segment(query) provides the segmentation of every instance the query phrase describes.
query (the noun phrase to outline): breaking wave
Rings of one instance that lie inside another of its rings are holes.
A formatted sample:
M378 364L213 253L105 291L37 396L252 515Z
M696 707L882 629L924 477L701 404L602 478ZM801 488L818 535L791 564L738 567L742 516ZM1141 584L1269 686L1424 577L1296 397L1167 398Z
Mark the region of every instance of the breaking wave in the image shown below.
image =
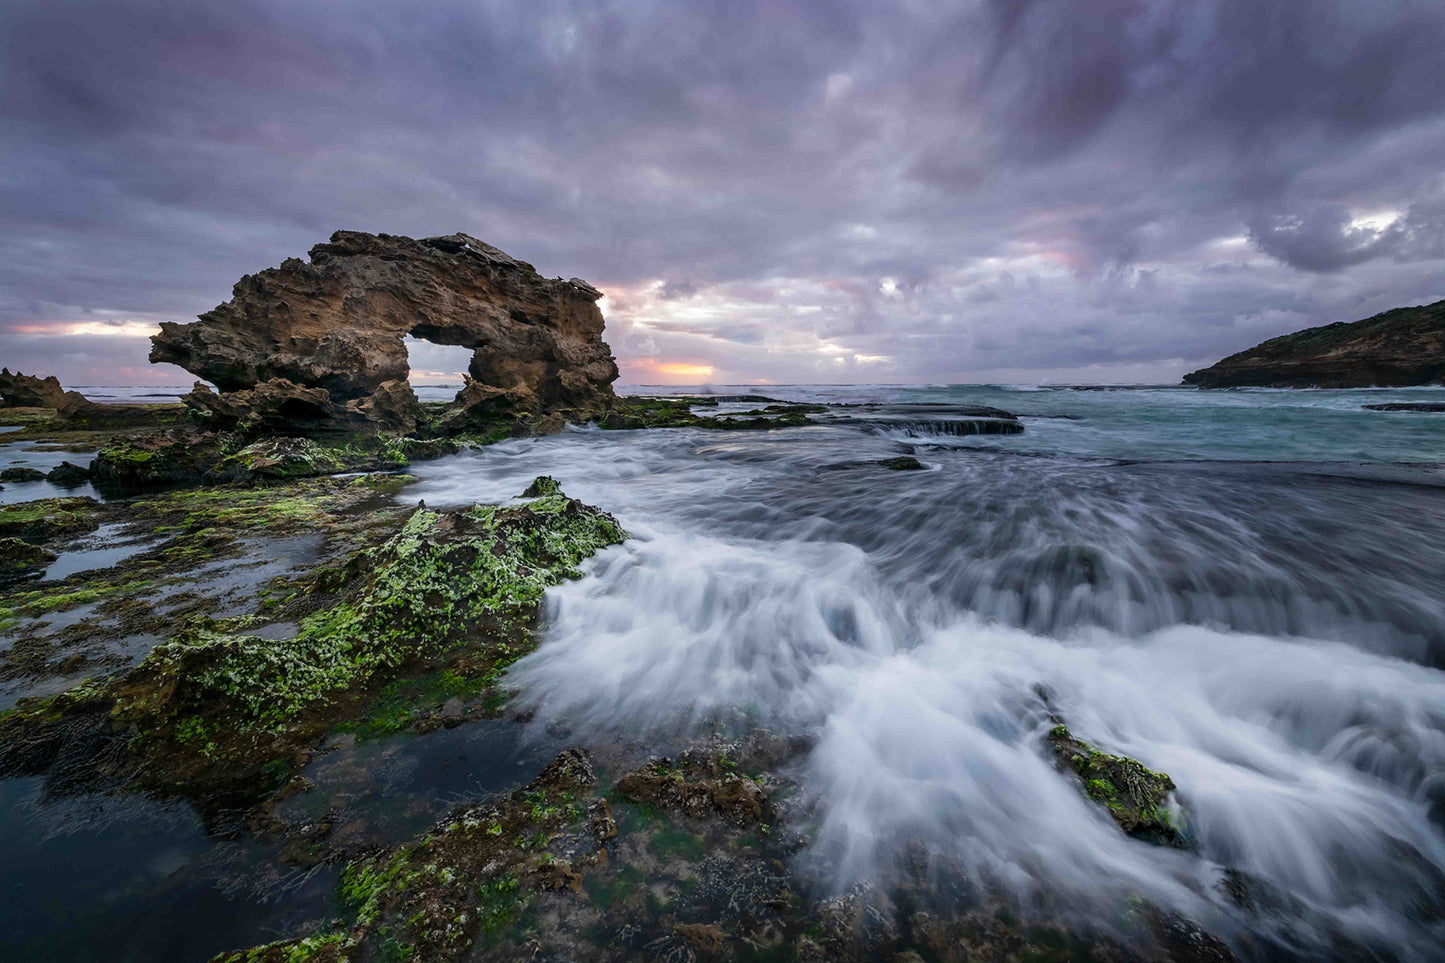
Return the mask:
M591 733L675 732L735 715L806 738L798 776L817 817L806 858L835 889L885 873L905 847L919 845L1028 903L1041 892L1089 907L1142 894L1262 952L1328 956L1342 944L1394 958L1430 960L1445 936L1445 644L1438 581L1445 568L1445 519L1436 490L1311 476L1076 462L951 449L919 452L935 471L892 473L856 460L898 452L888 437L834 427L754 434L569 432L553 438L510 442L421 470L428 502L510 497L538 473L554 474L570 494L617 513L634 537L588 562L589 577L550 591L545 643L510 672L543 725L558 719ZM1172 775L1190 849L1182 852L1129 839L1050 762L1042 736L1059 717L1080 737Z

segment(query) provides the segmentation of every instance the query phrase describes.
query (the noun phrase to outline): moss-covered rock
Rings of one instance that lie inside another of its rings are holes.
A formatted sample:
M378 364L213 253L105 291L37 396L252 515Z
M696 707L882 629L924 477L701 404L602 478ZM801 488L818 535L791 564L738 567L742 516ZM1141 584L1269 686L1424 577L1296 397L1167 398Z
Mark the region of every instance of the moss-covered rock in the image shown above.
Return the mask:
M17 466L0 470L0 481L16 483L39 481L45 479L45 473L30 467Z
M327 445L306 437L270 437L249 441L244 436L192 431L180 431L129 438L109 444L99 451L89 473L97 485L105 490L122 492L179 487L270 484L346 472L365 472L403 468L414 458L437 457L460 450L460 443L451 440L383 439L375 437L332 439Z
M534 498L561 494L560 484L550 476L538 476L522 493L523 498Z
M589 798L597 780L585 751L564 750L528 785L499 800L460 811L414 842L350 862L343 871L337 894L355 921L325 933L217 956L212 963L292 963L296 961L392 959L438 961L458 960L511 925L536 895L550 891L581 892L581 868L606 859L602 845L617 832L605 801Z
M614 518L558 493L515 507L480 505L454 512L415 511L399 532L379 547L358 552L344 564L323 569L298 588L331 601L300 620L299 633L285 640L245 635L243 626L199 619L153 650L139 665L106 684L99 726L121 735L146 763L142 779L182 788L253 779L267 762L299 749L338 721L359 712L377 689L406 674L428 674L463 663L470 686L487 685L535 643L531 631L545 588L580 574L576 567L588 555L627 537ZM6 743L22 736L28 714L22 712L0 723L0 757Z
M94 530L101 525L97 517L100 507L96 500L88 497L71 497L46 499L0 506L0 538L16 538L35 545L56 538L80 535Z
M178 430L113 441L100 449L91 465L91 477L98 488L113 491L130 491L201 484L209 470L226 455L227 440L215 434Z
M285 480L331 474L346 470L360 460L337 449L325 447L310 439L284 437L267 439L253 443L225 457L207 473L207 480L215 482L237 481L244 482Z
M697 819L719 814L739 825L770 823L775 817L772 803L764 787L755 779L740 773L736 764L724 753L688 750L675 763L667 758L654 759L642 768L623 776L618 783L618 792L630 802L641 803L663 810L677 810Z
M30 577L39 573L56 560L56 555L44 549L13 537L0 538L0 585Z
M877 464L889 470L900 471L912 471L925 470L925 466L915 458L911 456L902 456L894 458L881 460Z
M1167 774L1154 771L1127 757L1109 754L1073 736L1065 725L1059 724L1049 730L1046 741L1060 768L1077 775L1083 791L1088 797L1106 808L1109 814L1126 834L1167 845L1183 846L1184 839L1176 812L1169 806L1169 796L1176 786Z
M695 415L691 409L696 406L716 406L717 402L711 399L634 397L617 399L613 408L596 421L601 428L619 430L676 427L735 430L762 430L801 426L811 423L807 413L819 410L818 406L800 405L772 405L764 409L717 417Z

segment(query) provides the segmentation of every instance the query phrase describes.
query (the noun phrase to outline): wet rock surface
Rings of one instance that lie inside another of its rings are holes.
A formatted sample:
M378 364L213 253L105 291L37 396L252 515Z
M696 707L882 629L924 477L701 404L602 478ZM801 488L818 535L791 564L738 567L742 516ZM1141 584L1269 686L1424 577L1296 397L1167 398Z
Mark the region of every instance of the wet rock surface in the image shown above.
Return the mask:
M58 557L48 550L13 537L0 537L0 586L39 574Z
M100 525L96 515L100 504L89 497L47 499L0 506L0 537L10 537L35 544L92 531Z
M755 808L718 805L715 789L734 779L752 786L770 818L786 818L794 785L765 774L786 755L785 744L759 730L743 742L699 744L682 751L675 762L656 758L611 783L601 763L619 759L567 748L523 787L457 810L408 843L347 858L336 893L345 916L292 939L219 955L215 961L424 959L429 960L870 960L1011 961L1023 960L1224 961L1235 959L1226 945L1189 921L1135 900L1114 918L1064 924L1044 912L1022 917L960 868L914 849L885 883L859 883L838 896L814 891L813 882L796 872L793 857L806 840L758 818Z
M480 506L446 514L417 509L395 535L303 580L272 618L298 621L300 630L289 640L245 634L253 619L192 618L132 669L113 678L93 681L45 700L26 700L0 722L0 771L47 771L81 745L103 742L114 745L97 777L196 793L266 784L292 754L298 753L336 722L363 714L380 687L401 677L452 673L460 691L487 689L506 666L536 644L530 631L545 587L577 575L576 564L597 550L626 538L614 518L557 493L511 508ZM306 506L273 502L272 512L305 511Z
M1228 357L1207 368L1184 375L1183 383L1204 388L1253 386L1266 387L1315 387L1328 388L1404 386L1445 383L1445 300L1427 305L1394 309L1361 321L1332 323L1272 339Z
M532 266L465 234L420 239L342 231L310 250L310 263L295 258L237 282L233 298L189 325L166 323L153 339L152 361L176 363L218 387L220 395L198 388L187 400L215 427L306 432L367 427L403 432L414 429L419 408L409 386L405 336L472 349L467 385L456 403L474 419L562 413L568 420L584 421L610 408L617 369L602 335L603 318L595 302L602 294L582 280L544 279Z
M1073 736L1066 726L1059 724L1050 729L1046 737L1047 744L1060 768L1071 772L1078 777L1084 794L1102 806L1125 833L1169 846L1183 846L1185 841L1179 826L1179 818L1169 806L1169 798L1175 787L1169 776L1149 769L1133 759L1107 753Z
M1445 403L1387 403L1385 404L1368 404L1361 406L1369 410L1395 412L1445 413Z
M696 428L730 430L765 430L803 426L814 422L807 416L828 410L823 406L813 405L774 403L760 409L724 414L698 414L693 408L712 408L726 401L710 396L682 397L638 397L620 398L610 411L597 420L600 428L618 430L631 430L653 428Z
M44 476L47 481L64 488L76 488L90 481L90 472L88 468L65 461Z

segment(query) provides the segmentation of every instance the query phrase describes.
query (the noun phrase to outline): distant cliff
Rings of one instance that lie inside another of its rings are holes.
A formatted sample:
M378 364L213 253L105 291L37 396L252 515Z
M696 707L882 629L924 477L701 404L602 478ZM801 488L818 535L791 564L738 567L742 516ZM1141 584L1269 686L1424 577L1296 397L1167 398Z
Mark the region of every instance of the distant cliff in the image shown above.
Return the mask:
M1394 309L1361 321L1334 323L1271 339L1183 377L1183 383L1206 388L1246 386L1335 388L1445 384L1445 300L1428 305Z

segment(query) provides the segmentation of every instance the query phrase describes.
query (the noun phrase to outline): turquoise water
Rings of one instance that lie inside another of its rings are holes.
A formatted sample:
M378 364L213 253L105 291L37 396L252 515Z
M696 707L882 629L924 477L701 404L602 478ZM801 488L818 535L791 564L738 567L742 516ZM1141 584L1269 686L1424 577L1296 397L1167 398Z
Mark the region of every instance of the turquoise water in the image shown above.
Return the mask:
M1445 414L1367 411L1362 405L1403 402L1445 403L1445 387L1345 390L1254 389L1213 390L1167 387L1070 388L980 385L921 386L753 386L625 387L618 390L627 394L755 393L788 401L981 404L1022 415L1027 431L1020 436L973 436L957 440L958 444L1009 451L1134 460L1344 461L1376 463L1445 463Z

